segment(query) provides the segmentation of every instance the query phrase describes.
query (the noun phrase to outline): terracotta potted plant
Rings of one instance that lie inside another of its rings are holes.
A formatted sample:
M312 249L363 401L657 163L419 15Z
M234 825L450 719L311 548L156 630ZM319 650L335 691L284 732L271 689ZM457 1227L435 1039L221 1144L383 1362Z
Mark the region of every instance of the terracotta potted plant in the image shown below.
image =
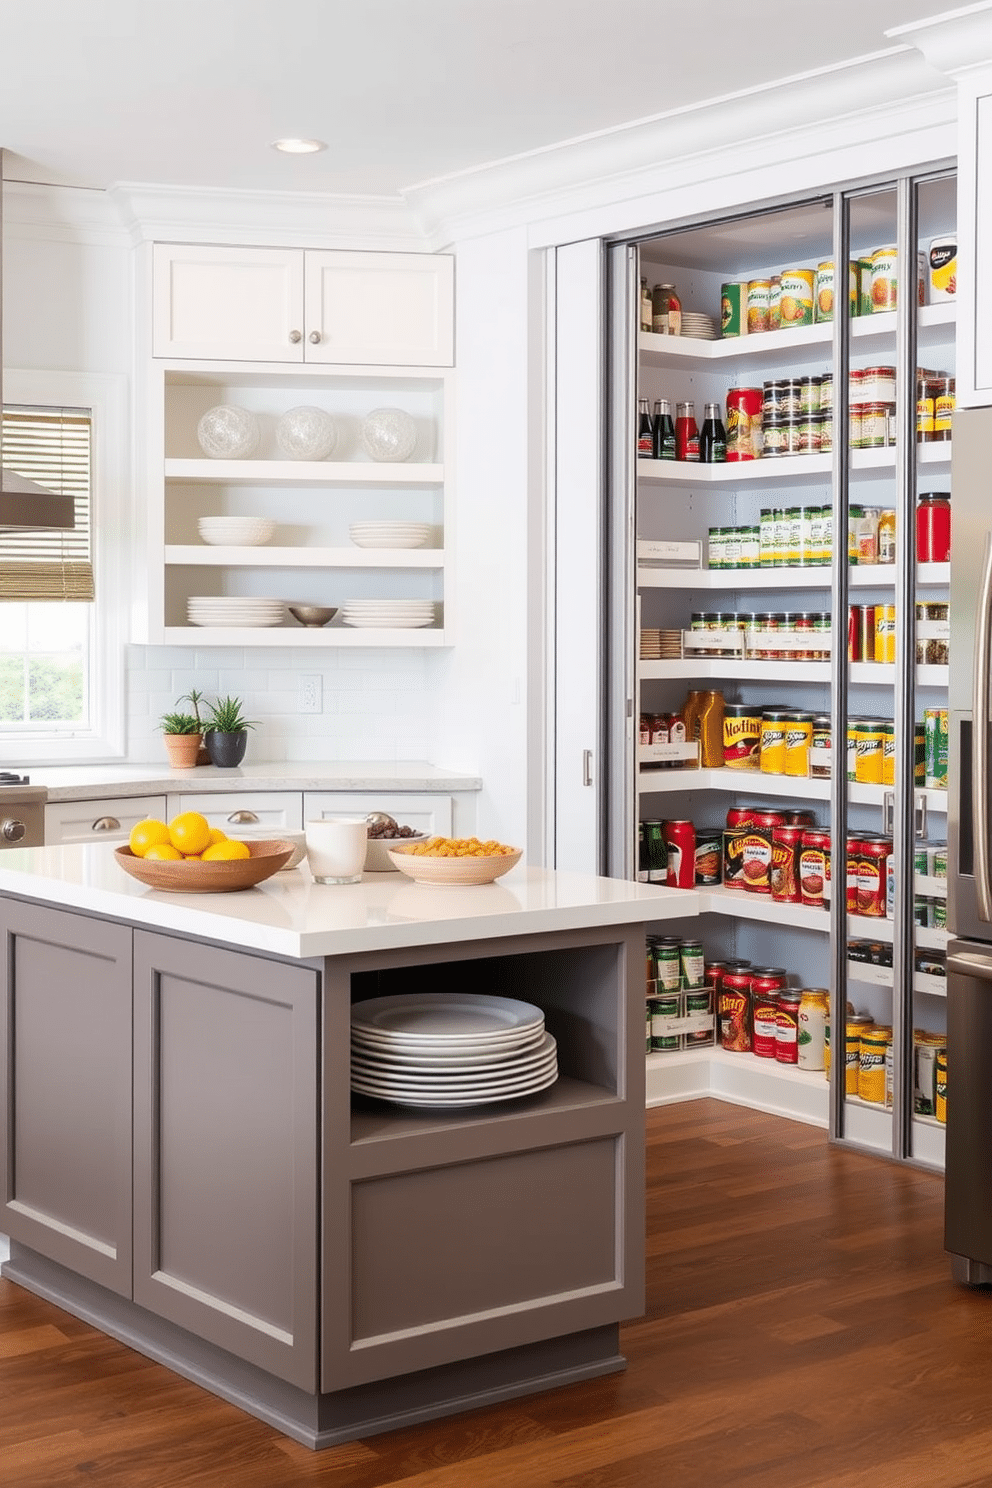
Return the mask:
M242 762L246 751L248 729L254 727L253 723L244 719L241 712L242 700L229 696L207 705L208 718L205 736L206 747L211 761L217 768L234 768Z
M195 766L203 738L200 721L196 715L177 711L164 714L159 721L162 730L170 765L174 769L187 769Z

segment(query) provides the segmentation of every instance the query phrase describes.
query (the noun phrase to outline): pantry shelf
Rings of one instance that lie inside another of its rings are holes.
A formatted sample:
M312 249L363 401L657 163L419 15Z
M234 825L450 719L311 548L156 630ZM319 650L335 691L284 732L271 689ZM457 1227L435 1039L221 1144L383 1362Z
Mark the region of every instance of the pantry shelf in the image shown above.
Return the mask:
M710 464L685 461L666 461L639 455L636 462L638 481L679 486L716 484L737 486L755 484L773 485L828 484L833 462L832 454L808 454ZM855 449L851 451L851 469L866 475L890 475L895 472L895 446L875 449ZM951 443L929 444L920 442L917 446L916 459L920 467L950 465Z
M444 567L444 553L437 549L367 549L336 547L309 547L269 546L247 547L207 546L194 544L166 545L164 550L166 563L187 566L257 568L398 568L439 569Z
M297 486L309 484L346 486L367 485L380 486L443 485L444 465L432 463L415 464L276 460L229 460L169 458L164 461L164 479L175 482Z
M698 889L701 913L715 913L743 919L827 933L830 927L830 915L828 910L811 908L800 904L786 903L774 900L769 895L718 887Z
M766 569L728 569L668 568L642 565L637 568L636 582L639 589L703 590L743 592L763 590L829 590L833 581L830 567L801 567ZM895 584L895 565L853 565L848 571L849 588L892 589ZM939 587L949 585L949 564L922 564L917 566L917 582L919 586Z
M833 323L823 322L817 324L754 334L710 340L681 336L662 335L644 331L639 332L638 345L640 353L651 362L661 365L685 361L730 361L746 358L749 363L761 359L771 366L781 363L783 351L800 358L805 352L819 361L830 357L833 334ZM859 351L868 351L876 341L879 345L892 344L896 330L896 313L892 311L851 319L851 336ZM924 338L928 331L953 327L956 323L956 304L951 300L920 307L917 321L918 331Z

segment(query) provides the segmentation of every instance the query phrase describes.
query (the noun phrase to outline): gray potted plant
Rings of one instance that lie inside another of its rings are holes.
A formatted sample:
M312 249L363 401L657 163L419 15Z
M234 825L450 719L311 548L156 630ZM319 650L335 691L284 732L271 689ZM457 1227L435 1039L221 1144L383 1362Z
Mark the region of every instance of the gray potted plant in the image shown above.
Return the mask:
M197 715L174 710L161 716L159 725L162 731L170 765L174 769L193 768L197 763L197 758L203 739L201 721Z
M247 730L254 727L254 723L242 717L242 700L228 696L206 705L208 716L205 737L205 743L211 761L217 768L234 768L242 762L247 748Z

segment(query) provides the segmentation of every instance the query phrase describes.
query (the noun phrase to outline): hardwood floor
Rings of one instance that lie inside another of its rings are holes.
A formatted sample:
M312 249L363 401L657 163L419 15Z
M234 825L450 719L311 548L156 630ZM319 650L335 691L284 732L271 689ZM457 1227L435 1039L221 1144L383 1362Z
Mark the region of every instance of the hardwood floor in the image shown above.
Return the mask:
M992 1294L955 1287L942 1246L942 1180L829 1146L822 1131L710 1100L648 1112L648 1313L622 1330L628 1370L615 1376L315 1454L5 1281L0 1282L0 1483L5 1488L56 1488L90 1482L108 1488L273 1488L302 1484L360 1488L720 1488L728 1484L781 1488L968 1488L992 1484Z

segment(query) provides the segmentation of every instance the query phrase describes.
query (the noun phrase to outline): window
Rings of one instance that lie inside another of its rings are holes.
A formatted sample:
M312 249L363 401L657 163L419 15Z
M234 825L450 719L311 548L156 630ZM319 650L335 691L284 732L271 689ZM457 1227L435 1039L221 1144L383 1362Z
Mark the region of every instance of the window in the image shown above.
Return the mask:
M74 531L0 532L0 761L20 765L116 757L124 752L124 688L123 649L126 606L122 586L126 563L121 474L125 458L122 380L78 374L4 371L3 464L49 489L74 496L76 523Z

